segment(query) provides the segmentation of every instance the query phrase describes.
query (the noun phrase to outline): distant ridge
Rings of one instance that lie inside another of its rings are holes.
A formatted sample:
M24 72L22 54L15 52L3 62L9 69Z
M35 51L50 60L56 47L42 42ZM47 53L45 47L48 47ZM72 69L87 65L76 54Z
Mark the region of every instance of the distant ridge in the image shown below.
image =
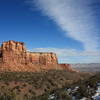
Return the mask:
M88 63L86 64L72 64L72 67L81 71L90 72L100 72L100 63Z

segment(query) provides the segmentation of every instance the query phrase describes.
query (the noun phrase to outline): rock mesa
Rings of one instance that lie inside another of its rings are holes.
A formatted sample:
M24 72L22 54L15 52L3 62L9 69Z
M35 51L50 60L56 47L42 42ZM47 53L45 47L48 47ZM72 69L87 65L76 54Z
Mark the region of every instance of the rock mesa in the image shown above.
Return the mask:
M70 65L71 64L58 64L58 59L55 53L49 52L30 52L26 50L25 45L23 42L16 42L12 40L5 42L3 42L0 48L0 71L24 71L31 72L42 71L46 70L47 72L47 70L58 69L62 70L63 69L70 71L73 71Z

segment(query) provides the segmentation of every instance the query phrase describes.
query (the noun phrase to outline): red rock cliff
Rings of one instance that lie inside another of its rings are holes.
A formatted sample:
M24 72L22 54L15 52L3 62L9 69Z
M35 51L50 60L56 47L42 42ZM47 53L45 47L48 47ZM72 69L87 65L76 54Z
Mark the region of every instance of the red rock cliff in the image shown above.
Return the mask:
M3 43L1 47L2 59L3 63L10 63L19 64L17 63L24 64L40 64L44 65L51 64L58 64L58 63L57 59L56 54L52 53L41 53L37 52L39 53L32 52L34 53L30 52L27 52L27 51L24 46L24 43L20 42L16 42L11 40L7 42L3 42Z
M3 43L0 49L0 69L1 71L5 70L10 71L39 71L43 70L58 69L64 69L70 71L71 71L71 67L68 65L67 67L67 64L63 64L63 65L58 64L58 60L56 54L51 52L50 53L34 52L28 52L25 47L23 42L16 42L12 40L11 40L7 42L3 42Z

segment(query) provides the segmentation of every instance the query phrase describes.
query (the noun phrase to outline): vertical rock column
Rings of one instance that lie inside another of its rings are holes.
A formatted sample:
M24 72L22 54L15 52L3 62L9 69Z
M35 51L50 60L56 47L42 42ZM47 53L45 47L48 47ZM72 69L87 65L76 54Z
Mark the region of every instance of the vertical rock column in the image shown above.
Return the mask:
M6 63L20 63L20 62L22 59L23 53L25 52L24 43L18 42L16 42L11 40L7 42L3 42L1 49L3 62Z

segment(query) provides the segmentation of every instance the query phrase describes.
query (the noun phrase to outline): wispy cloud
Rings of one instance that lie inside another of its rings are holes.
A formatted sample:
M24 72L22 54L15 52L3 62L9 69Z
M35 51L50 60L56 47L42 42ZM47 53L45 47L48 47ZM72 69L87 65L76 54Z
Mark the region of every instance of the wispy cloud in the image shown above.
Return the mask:
M98 0L32 0L36 5L38 9L40 9L43 13L43 14L47 16L51 19L65 32L66 36L67 36L82 43L84 47L84 49L89 51L94 50L96 50L99 46L99 36L98 36L100 32L99 27L98 29L97 19L96 19L98 15L93 15L96 13L94 9L93 11L93 4L100 3L100 1Z
M66 49L62 48L64 49L60 48L35 48L32 50L30 51L39 52L55 52L57 55L59 59L59 62L62 63L99 63L100 61L100 51L90 51L92 52L86 51L81 51L81 52L74 49L68 49L64 48Z

